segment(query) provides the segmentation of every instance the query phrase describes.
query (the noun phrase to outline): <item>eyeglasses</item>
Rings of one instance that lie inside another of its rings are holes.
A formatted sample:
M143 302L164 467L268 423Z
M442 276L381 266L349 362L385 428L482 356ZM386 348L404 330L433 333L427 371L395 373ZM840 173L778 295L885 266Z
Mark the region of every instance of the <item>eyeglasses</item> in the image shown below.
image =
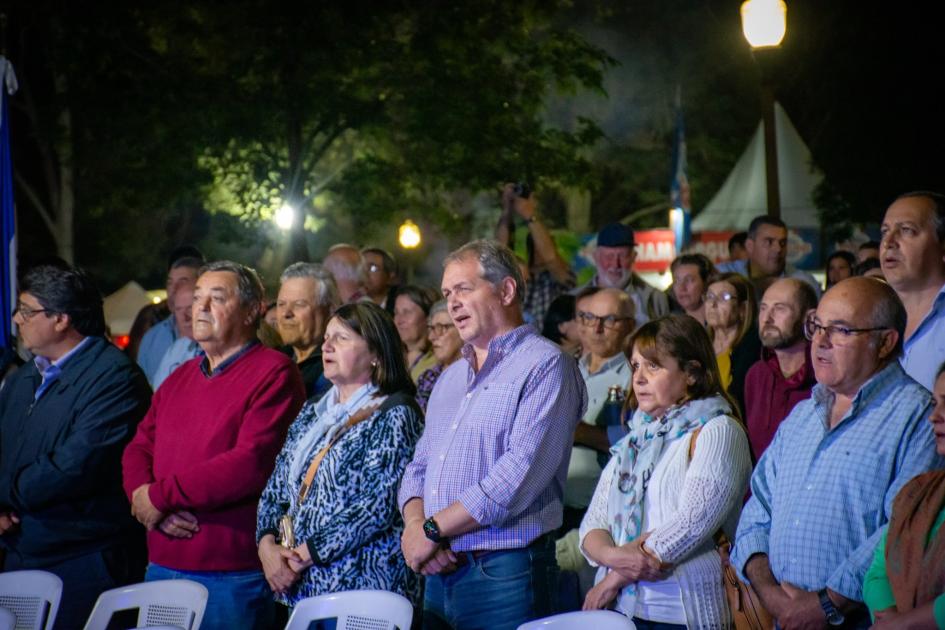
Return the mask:
M715 294L711 292L707 292L704 297L704 302L715 304L720 301L729 302L737 299L737 295L728 292L724 292L719 294Z
M438 336L442 335L449 331L452 328L454 328L454 324L451 323L447 324L428 324L427 329L429 334L434 334L434 333Z
M610 330L615 328L619 322L629 320L629 317L619 317L615 315L601 316L597 316L590 312L578 311L577 317L582 325L589 327L597 328L599 321L604 328Z
M18 312L24 321L28 321L37 314L51 312L47 309L32 309L20 303L16 306L12 312L11 317L15 317Z
M815 336L818 332L822 332L826 335L828 342L832 344L839 342L841 345L850 341L855 335L870 332L889 330L889 327L854 328L844 326L832 325L824 326L818 323L814 317L809 317L805 322L804 330L806 338L812 341Z

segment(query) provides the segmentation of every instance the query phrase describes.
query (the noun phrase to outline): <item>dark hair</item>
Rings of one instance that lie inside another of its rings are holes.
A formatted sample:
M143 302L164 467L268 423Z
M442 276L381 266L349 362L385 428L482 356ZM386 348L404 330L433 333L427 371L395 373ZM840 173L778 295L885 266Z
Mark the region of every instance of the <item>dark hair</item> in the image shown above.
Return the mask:
M739 418L739 407L724 388L712 344L707 332L697 320L687 315L674 314L661 317L644 324L632 334L626 345L627 359L631 360L634 347L649 361L660 364L660 354L671 357L687 375L693 377L694 383L687 387L687 400L696 400L715 395L723 397L730 404L732 416ZM625 410L632 411L638 405L632 388L625 402Z
M805 281L798 279L790 279L794 281L795 291L795 297L799 310L799 316L803 318L806 313L811 310L817 308L818 302L818 297L816 292L812 285Z
M203 259L189 256L185 256L177 259L172 263L169 269L170 270L182 268L188 268L198 270L206 263Z
M879 241L870 240L863 243L858 246L858 251L861 251L865 249L879 249L881 245Z
M31 294L49 314L66 314L69 318L71 327L81 334L87 336L105 336L106 328L103 310L103 300L99 291L87 273L82 268L58 265L39 265L25 272L20 284L20 291Z
M768 225L781 228L787 230L787 225L780 219L767 215L761 215L754 218L750 224L747 233L747 238L754 240L755 237L759 228L764 225Z
M854 271L854 276L863 276L866 272L877 268L881 268L881 261L877 258L871 257L864 260L855 266Z
M905 193L898 196L895 201L906 198L925 198L932 202L933 206L932 218L932 222L935 229L937 238L940 244L945 244L945 195L937 192L925 190L918 190Z
M397 288L394 296L395 304L397 298L404 295L424 311L424 315L429 316L431 307L442 297L436 291L431 288L417 285L405 285Z
M697 267L703 283L707 282L711 274L716 272L715 266L709 258L702 254L696 253L684 254L676 257L671 264L671 270L674 274L677 267L681 265L692 265Z
M842 259L846 261L851 271L851 275L854 274L857 264L855 255L848 251L842 250L838 250L829 255L825 264L828 275L827 281L828 289L831 285L829 279L829 267L832 260L837 259Z
M362 259L365 254L371 253L380 256L383 262L384 270L389 273L393 273L395 276L399 274L399 269L397 261L390 253L383 249L378 247L366 247L361 250Z
M745 243L748 237L748 233L744 231L735 233L731 236L728 242L728 249L730 254L733 248L738 245L744 248L745 247Z
M557 344L561 344L562 334L559 329L560 325L574 319L575 315L576 300L575 296L568 294L562 294L555 298L549 306L545 316L541 333L544 337L552 341Z
M739 344L745 336L756 324L758 309L755 297L754 287L749 280L739 273L728 272L711 276L707 285L719 282L726 282L734 287L739 303L738 308L740 320L737 334L732 346L733 348ZM714 334L710 327L708 333L711 340Z
M377 364L372 371L371 379L373 384L378 387L382 394L387 395L397 392L405 392L412 395L416 392L416 387L409 374L401 340L390 314L385 310L371 302L356 302L343 305L331 315L364 339L370 350L377 358Z
M136 362L141 341L145 333L152 327L170 315L166 300L156 304L152 303L148 304L141 308L136 316L129 332L129 342L124 351L127 356Z
M236 275L237 280L240 304L245 308L256 307L259 312L264 308L264 289L260 278L254 269L236 262L224 260L211 262L201 267L198 273L198 277L210 272L229 272ZM259 317L264 313L260 312Z

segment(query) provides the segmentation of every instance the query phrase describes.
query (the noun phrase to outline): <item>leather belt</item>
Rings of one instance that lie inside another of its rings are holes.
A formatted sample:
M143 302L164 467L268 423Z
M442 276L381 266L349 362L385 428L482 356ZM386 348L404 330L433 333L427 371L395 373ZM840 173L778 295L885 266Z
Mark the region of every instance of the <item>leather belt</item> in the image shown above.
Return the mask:
M477 562L486 557L491 555L524 550L539 546L545 543L547 539L552 539L554 533L550 532L540 536L525 547L495 550L479 550L458 552L454 552L457 558L456 566L461 567L473 562Z

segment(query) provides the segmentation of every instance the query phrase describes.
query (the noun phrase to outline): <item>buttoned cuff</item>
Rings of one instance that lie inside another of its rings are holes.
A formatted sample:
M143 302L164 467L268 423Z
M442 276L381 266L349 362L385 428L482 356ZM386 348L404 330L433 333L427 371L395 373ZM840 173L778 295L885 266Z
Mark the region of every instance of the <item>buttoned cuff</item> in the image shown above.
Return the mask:
M753 555L758 554L769 555L769 542L767 532L755 531L757 532L747 533L737 537L730 559L732 565L736 570L740 578L745 582L749 582L744 573L744 567Z
M475 520L482 526L498 525L509 518L509 510L488 497L478 484L466 489L460 496L458 500Z
M858 574L847 562L832 574L827 582L827 587L848 599L856 601L863 601L862 587L863 576Z

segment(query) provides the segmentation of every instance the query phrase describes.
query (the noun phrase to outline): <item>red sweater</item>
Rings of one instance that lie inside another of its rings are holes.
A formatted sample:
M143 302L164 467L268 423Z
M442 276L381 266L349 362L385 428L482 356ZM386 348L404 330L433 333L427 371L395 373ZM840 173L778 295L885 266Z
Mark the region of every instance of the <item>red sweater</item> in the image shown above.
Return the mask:
M304 402L304 388L297 367L288 357L259 343L209 378L201 370L202 357L190 360L172 373L153 396L151 406L123 456L124 490L130 498L135 489L150 482L149 497L156 508L165 513L184 510L195 513L201 530L190 539L173 538L157 530L148 533L149 560L167 568L188 571L234 571L260 568L255 541L257 502L271 473L289 427Z
M764 349L763 358L753 364L746 375L744 392L746 412L746 422L752 453L756 462L772 441L781 422L786 418L797 403L810 397L815 380L810 354L810 345L808 344L805 363L802 368L787 378L783 376L776 356L773 350Z

